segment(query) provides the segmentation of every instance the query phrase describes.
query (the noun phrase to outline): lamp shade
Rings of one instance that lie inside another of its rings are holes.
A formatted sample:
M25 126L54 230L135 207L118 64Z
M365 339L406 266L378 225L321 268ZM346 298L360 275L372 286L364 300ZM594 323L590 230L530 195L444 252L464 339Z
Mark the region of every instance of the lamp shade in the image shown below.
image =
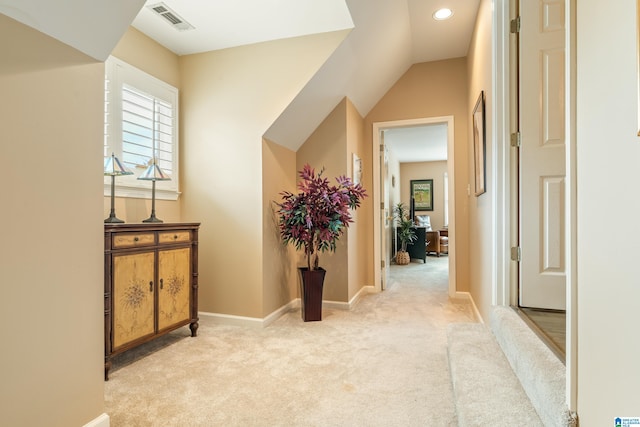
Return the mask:
M141 180L156 181L164 181L171 180L171 178L161 170L161 168L154 162L147 167L147 168L137 179Z
M118 158L113 154L105 159L104 168L104 176L113 176L132 175L133 173L125 168L120 162Z

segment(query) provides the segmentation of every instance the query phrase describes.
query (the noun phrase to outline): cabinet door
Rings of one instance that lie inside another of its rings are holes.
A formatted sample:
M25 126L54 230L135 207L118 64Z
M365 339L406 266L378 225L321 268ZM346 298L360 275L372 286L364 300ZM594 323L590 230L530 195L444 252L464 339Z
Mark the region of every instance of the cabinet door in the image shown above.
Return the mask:
M127 255L114 255L113 263L113 351L121 346L142 337L154 334L155 330L154 323L154 252Z
M191 252L190 248L180 248L182 249L162 250L158 252L158 276L159 280L158 299L158 329L159 331L176 323L190 319L190 288L191 266Z

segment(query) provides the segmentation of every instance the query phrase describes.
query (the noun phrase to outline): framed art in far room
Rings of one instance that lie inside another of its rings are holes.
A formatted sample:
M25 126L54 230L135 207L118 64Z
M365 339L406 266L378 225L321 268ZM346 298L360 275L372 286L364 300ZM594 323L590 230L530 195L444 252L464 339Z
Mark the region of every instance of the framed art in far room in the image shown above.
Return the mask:
M423 179L421 180L410 180L410 187L411 191L410 195L414 203L414 211L434 211L433 200L433 179Z
M484 91L481 91L473 111L472 121L473 127L473 139L474 161L475 191L475 196L478 196L486 192L486 153L485 110L485 106Z

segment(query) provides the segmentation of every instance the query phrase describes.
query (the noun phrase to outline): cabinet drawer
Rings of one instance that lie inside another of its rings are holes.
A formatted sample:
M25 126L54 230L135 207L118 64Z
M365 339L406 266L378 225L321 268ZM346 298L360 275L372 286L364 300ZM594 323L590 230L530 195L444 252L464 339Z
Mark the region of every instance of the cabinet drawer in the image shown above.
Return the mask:
M180 242L190 242L190 231L174 231L172 232L163 232L159 233L159 244L173 243Z
M113 248L119 248L132 247L153 245L155 242L153 233L123 233L121 234L114 235L113 240Z

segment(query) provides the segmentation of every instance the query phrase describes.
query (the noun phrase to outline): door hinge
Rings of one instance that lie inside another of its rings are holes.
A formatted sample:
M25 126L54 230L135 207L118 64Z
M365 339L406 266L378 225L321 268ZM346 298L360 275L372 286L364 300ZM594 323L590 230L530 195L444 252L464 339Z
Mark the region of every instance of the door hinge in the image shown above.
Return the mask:
M516 133L512 133L510 138L511 142L511 147L520 147L521 145L521 136L520 132L514 132Z
M512 247L511 250L511 260L518 262L522 261L521 260L521 249L518 245L517 247Z
M385 260L381 260L381 268L384 269L385 267Z
M519 16L510 21L510 32L513 33L519 33L520 31L521 24L521 20L520 16Z
M384 144L380 144L379 146L380 148L380 152L384 152L384 146L385 148Z
M386 209L385 208L384 202L381 202L380 205L380 209L382 210Z

